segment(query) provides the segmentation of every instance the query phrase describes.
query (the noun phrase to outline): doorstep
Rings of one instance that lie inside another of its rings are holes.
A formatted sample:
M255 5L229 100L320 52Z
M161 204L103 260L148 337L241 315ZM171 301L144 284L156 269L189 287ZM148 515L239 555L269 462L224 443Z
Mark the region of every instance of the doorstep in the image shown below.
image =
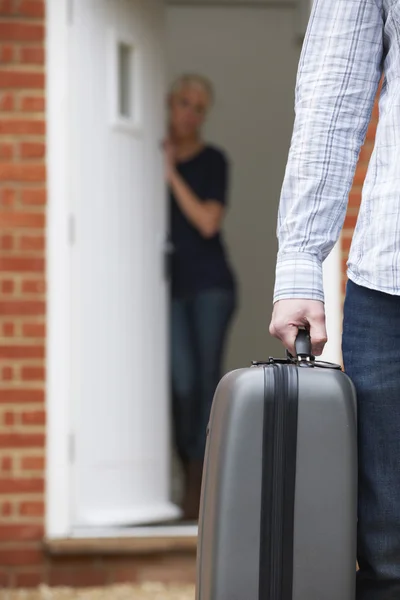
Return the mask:
M183 525L138 527L124 528L86 529L75 530L70 537L62 538L44 538L43 543L45 551L53 556L70 555L138 555L177 552L196 553L197 545L197 526Z

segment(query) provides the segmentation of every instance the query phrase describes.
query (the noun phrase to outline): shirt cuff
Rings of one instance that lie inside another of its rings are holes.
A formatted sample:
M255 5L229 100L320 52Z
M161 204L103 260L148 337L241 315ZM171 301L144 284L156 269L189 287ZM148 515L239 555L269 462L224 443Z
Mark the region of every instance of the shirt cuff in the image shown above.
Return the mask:
M276 270L276 277L274 293L274 303L283 299L292 299L297 298L324 301L322 261L318 257L313 254L302 252L296 252L292 253L278 254Z

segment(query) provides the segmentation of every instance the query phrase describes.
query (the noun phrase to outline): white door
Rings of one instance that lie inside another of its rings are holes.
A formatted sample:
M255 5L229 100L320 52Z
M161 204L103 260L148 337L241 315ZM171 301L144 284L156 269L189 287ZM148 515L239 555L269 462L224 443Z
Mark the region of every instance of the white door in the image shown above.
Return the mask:
M126 525L171 518L177 515L177 508L170 503L169 428L167 365L167 288L163 270L163 246L165 235L166 207L160 144L164 129L164 0L75 0L72 7L70 49L71 120L70 125L72 294L72 352L71 394L73 409L72 522L75 527Z

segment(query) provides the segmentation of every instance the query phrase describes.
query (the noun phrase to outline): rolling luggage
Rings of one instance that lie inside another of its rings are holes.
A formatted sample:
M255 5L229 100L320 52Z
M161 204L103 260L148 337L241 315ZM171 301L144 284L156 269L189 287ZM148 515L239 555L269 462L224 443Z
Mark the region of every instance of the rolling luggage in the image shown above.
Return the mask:
M310 339L307 332L300 330L296 342L296 359L287 352L287 358L253 363L252 367L231 372L224 376L216 391L208 428L199 522L196 600L355 600L357 490L356 398L353 384L338 365L316 361L311 355Z

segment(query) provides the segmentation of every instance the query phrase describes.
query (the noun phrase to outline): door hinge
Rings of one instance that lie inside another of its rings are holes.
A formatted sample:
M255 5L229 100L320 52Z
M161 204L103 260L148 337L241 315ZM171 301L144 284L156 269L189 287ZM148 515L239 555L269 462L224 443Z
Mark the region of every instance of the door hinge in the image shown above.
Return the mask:
M75 459L75 436L72 432L69 436L68 449L69 459L70 463L74 463Z
M68 239L70 244L73 245L75 242L75 216L71 214L69 215L68 224Z

